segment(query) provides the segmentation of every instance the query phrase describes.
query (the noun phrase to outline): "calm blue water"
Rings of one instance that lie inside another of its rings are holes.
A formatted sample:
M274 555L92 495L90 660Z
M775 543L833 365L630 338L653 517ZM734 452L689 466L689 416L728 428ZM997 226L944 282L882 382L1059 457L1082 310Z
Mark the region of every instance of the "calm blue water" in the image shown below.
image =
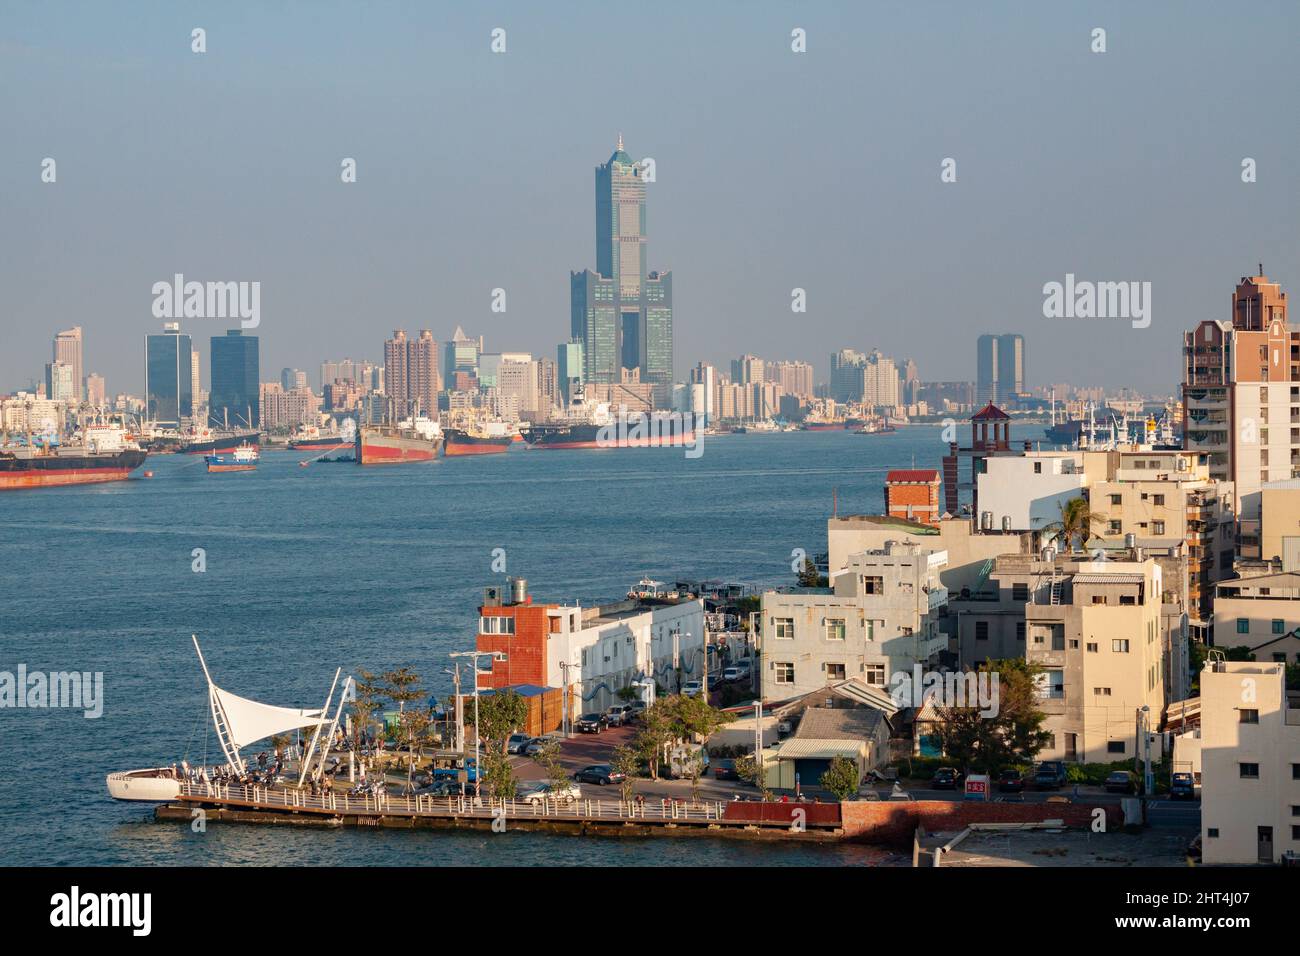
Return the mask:
M491 573L492 549L505 548L510 575L524 576L537 599L600 601L620 598L638 578L702 577L761 583L789 583L791 549L822 552L835 488L842 514L880 510L884 472L892 467L937 467L943 450L938 427L917 426L890 436L808 433L710 437L699 460L670 449L535 452L517 447L506 455L376 469L329 463L300 468L292 452L267 452L257 473L207 475L199 459L161 456L146 463L156 477L103 485L0 494L0 669L103 671L104 717L89 721L74 711L0 709L0 863L69 864L498 864L857 863L874 858L866 848L779 847L728 841L619 841L525 834L487 835L296 830L214 825L204 834L152 821L151 807L108 800L104 774L189 757L216 762L219 750L207 727L205 686L188 635L198 633L216 681L240 695L285 705L320 706L337 665L349 672L412 665L441 696L450 693L446 652L471 646L481 587L503 581ZM190 570L194 548L206 549L206 573Z

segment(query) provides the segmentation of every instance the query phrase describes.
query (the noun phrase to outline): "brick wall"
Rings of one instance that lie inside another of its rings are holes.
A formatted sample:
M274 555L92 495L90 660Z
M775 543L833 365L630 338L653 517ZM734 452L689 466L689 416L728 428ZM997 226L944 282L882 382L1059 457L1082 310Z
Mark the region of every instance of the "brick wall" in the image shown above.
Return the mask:
M970 801L857 801L840 804L845 837L879 844L910 845L917 825L923 825L928 832L959 831L973 823L998 823L1039 822L1059 819L1074 827L1091 826L1094 806L1084 803L1058 804L1036 803L1001 803ZM1117 804L1106 804L1108 830L1120 829L1123 814Z

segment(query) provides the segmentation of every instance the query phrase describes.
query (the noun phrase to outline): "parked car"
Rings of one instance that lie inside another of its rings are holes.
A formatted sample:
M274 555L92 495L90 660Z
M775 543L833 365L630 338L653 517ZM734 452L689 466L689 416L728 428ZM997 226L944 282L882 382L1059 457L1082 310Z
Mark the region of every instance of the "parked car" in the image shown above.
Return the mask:
M1105 778L1104 787L1106 792L1130 794L1136 792L1137 787L1136 776L1130 771L1119 770L1111 773Z
M682 684L680 693L685 696L692 697L698 696L702 693L703 687L702 682L698 680L690 680Z
M592 783L603 786L620 782L625 779L625 775L616 771L609 765L602 764L600 765L591 765L583 768L574 773L573 780L582 783Z
M949 767L939 767L935 772L932 778L931 784L933 789L947 789L956 790L963 776L956 769Z
M728 758L718 758L712 761L712 766L714 777L719 780L739 780L740 778L736 770L736 760Z
M608 725L612 727L621 726L630 721L632 714L631 706L624 704L619 704L607 708L605 715Z
M556 787L546 780L521 784L517 790L516 795L517 800L539 806L545 800L554 799L560 803L568 803L582 799L581 791L577 784L565 782Z
M608 722L604 714L598 713L588 713L580 716L575 724L577 731L584 733L599 733L608 727Z
M1186 772L1176 772L1171 775L1170 790L1170 799L1195 799L1195 783L1193 774Z
M634 700L628 705L629 709L627 720L633 722L639 720L647 709L647 704L642 700Z
M446 779L438 779L428 785L419 788L415 791L416 795L441 797L462 795L463 786L457 781Z
M733 683L742 679L741 670L737 667L732 666L726 668L722 671L721 680L727 683Z
M512 734L507 741L507 754L521 754L526 746L535 739L526 734Z
M751 676L752 668L752 661L749 658L737 660L733 665L739 672L742 679L747 679Z
M1034 785L1036 789L1059 789L1066 783L1066 771L1064 763L1060 761L1042 761L1036 771L1034 777Z
M1017 793L1024 792L1024 779L1022 774L1019 770L1013 769L1008 769L1003 771L999 774L998 781L998 788L1000 792Z
M542 753L547 747L559 741L559 738L553 735L544 735L544 736L533 738L523 747L520 753L525 756L532 757Z

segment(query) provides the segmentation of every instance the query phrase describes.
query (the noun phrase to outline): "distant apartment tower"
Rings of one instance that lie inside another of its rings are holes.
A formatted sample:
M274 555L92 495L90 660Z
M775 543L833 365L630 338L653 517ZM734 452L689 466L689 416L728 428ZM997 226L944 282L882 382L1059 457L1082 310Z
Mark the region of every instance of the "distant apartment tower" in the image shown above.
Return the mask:
M571 272L571 339L583 343L585 381L601 386L622 382L621 369L637 370L641 381L654 387L657 402L668 405L673 376L672 273L647 271L645 169L625 152L620 135L616 149L607 163L596 167L596 271Z
M887 408L899 405L900 382L897 368L893 359L885 356L878 350L874 350L867 358L863 370L863 391L861 399L864 405Z
M297 369L289 368L282 368L280 377L282 390L289 391L293 389L307 387L307 376L305 372Z
M105 378L97 373L90 373L86 380L87 401L91 406L100 407L105 405L107 396Z
M210 343L210 394L208 420L211 426L239 428L260 428L259 340L257 336L245 336L241 329L228 330L224 336L212 336Z
M164 323L164 332L145 335L145 379L146 413L149 420L158 424L176 427L193 416L192 340L190 335L181 332L179 322Z
M715 416L715 408L718 398L718 384L715 366L700 362L690 373L690 389L689 410L697 416L702 416L706 424L712 422Z
M74 392L73 398L79 402L83 397L84 372L83 365L83 343L82 328L78 326L68 330L57 332L53 342L52 361L70 366Z
M765 364L765 378L768 383L778 385L785 394L809 398L814 395L815 377L813 366L809 363L798 361L778 361Z
M389 397L390 415L399 419L419 413L434 419L438 413L437 393L441 390L440 383L437 344L429 330L422 330L416 339L409 339L404 329L394 331L392 338L384 342L386 392Z
M1015 395L1024 390L1025 376L1025 351L1023 335L1015 334L986 334L979 337L977 343L977 387L976 402L983 403L1005 404Z
M1261 493L1265 483L1300 476L1300 465L1293 464L1293 456L1300 462L1300 437L1292 420L1300 417L1300 333L1290 330L1287 319L1287 298L1278 283L1272 282L1261 272L1241 279L1233 294L1231 320L1205 320L1184 335L1184 374L1183 378L1184 448L1206 455L1212 477L1233 482L1236 491L1240 554L1245 558L1260 558Z
M751 354L747 354L738 359L732 360L731 365L731 381L735 384L747 385L765 382L764 360Z

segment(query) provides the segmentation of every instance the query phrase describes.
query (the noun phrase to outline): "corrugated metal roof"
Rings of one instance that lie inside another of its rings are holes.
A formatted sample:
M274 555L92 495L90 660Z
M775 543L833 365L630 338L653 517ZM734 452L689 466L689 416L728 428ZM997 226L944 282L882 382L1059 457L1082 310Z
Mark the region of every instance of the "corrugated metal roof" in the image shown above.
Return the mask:
M837 756L848 758L857 758L866 746L866 741L830 740L794 737L786 740L777 749L777 759L831 759Z
M833 708L809 706L803 713L794 736L803 739L856 741L873 739L884 716L880 711L866 706Z
M1087 572L1083 573L1077 573L1072 577L1075 584L1139 584L1145 581L1144 575L1135 573L1124 573Z

